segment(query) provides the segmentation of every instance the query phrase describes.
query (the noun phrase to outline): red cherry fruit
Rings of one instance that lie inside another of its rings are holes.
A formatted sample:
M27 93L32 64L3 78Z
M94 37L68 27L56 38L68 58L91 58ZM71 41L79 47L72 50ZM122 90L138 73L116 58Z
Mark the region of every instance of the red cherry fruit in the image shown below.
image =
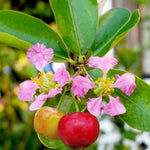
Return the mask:
M58 123L59 121L65 114L54 108L49 107L45 106L46 107L43 107L36 112L34 120L34 127L37 133L38 133L44 136L53 140L60 140L58 133L57 126L58 128Z
M63 116L60 120L58 126L58 131L60 138L66 146L68 146L74 149L82 149L89 146L96 141L97 138L99 134L99 123L96 117L91 114L83 112L76 112Z

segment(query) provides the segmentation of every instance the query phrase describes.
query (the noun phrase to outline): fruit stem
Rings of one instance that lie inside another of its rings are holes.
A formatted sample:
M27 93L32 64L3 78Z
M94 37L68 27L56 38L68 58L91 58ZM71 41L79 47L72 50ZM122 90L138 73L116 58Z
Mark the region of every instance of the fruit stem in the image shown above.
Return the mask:
M63 93L61 97L57 106L58 111L59 110L60 106L65 95L67 90L65 89L67 88L65 88Z
M86 110L87 106L86 106L80 111L83 112Z
M71 89L70 91L71 95L74 101L75 106L76 110L76 112L79 112L79 107L77 103L73 93Z

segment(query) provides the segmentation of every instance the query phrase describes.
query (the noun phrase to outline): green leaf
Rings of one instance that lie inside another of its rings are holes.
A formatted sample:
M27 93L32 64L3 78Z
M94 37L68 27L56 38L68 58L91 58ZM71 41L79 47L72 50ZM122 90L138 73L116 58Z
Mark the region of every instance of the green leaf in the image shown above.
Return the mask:
M150 85L149 85L141 79L136 76L135 75L136 81L135 79L136 85L136 87L134 91L130 96L126 96L120 89L115 89L115 91L113 95L114 97L118 96L120 97L120 101L123 103L127 110L125 114L121 115L120 114L120 118L130 126L137 129L150 132L150 120L149 122L150 114ZM99 77L102 77L101 71L99 69L95 69L89 72L89 73L94 80ZM119 74L120 75L124 73L125 73L125 71L117 70L113 69L108 72L108 75L110 78L115 77L115 74Z
M51 6L53 10L55 17L58 29L63 39L71 52L79 56L80 55L85 54L89 48L90 48L96 34L96 32L98 21L98 7L97 0L50 0Z
M0 31L0 43L6 44L7 45L11 47L17 48L22 50L26 50L30 47L33 45L25 41L19 39L14 36L10 35L11 34L4 33Z
M39 139L43 145L47 147L52 149L56 149L64 145L61 140L52 140L48 138L46 138L43 136L39 134L37 134Z
M0 43L3 43L8 45L9 46L24 50L27 50L33 44L39 43L43 43L45 44L47 48L53 48L54 52L54 60L57 61L63 62L67 61L68 57L68 54L64 44L58 34L53 31L48 25L39 19L33 17L25 14L23 13L7 10L2 10L4 11L0 11Z
M98 30L96 36L95 40L92 46L92 55L95 56L103 56L116 44L129 32L129 30L137 24L139 20L139 11L137 10L134 11L132 15L132 17L130 13L127 9L123 8L113 8L100 17L99 22Z
M113 48L128 32L139 22L140 18L139 10L138 9L134 11L129 21L121 30L117 35L115 39L111 45L111 47L109 49Z

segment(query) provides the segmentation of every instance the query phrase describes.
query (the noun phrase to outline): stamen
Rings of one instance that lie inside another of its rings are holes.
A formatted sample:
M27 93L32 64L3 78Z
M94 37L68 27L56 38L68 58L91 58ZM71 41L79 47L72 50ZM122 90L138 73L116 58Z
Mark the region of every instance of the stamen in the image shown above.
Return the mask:
M108 88L107 91L110 92L111 92L111 88Z
M115 81L115 78L112 78L112 81Z
M104 85L105 84L103 80L101 83L101 85Z
M35 79L31 77L32 82L35 83L37 81Z
M104 82L103 78L98 78L100 82Z
M42 81L41 80L44 74L43 72L39 73L39 76L40 74L39 78L36 79L32 78L31 77L32 82L37 84L39 87L43 85Z
M106 83L106 86L110 85L108 84L110 83Z
M40 83L37 84L40 88L41 84Z

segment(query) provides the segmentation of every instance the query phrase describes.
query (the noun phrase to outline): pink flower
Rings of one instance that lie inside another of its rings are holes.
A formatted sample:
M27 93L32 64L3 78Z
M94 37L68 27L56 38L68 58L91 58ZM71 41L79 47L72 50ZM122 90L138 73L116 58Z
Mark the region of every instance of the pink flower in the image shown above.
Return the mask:
M89 57L89 61L88 66L94 68L98 68L102 70L102 72L107 73L109 69L110 69L115 65L116 65L118 61L116 61L118 60L112 57L108 56L101 57L95 56L90 58Z
M33 99L33 95L35 94L36 89L38 89L38 88L37 84L32 82L32 80L27 80L23 82L19 85L19 89L18 98L23 101L31 101Z
M89 97L89 101L87 103L87 110L92 114L95 116L97 116L101 115L101 112L104 108L104 106L102 102L102 95L99 96L101 97L96 98L92 98L90 99Z
M32 111L39 109L44 103L48 98L50 98L54 97L58 94L61 93L62 89L62 88L70 79L70 77L68 71L66 71L64 67L60 67L56 72L53 77L53 81L52 82L56 81L60 84L61 87L59 89L57 86L53 89L49 89L49 90L48 94L45 94L44 92L37 96L35 96L35 101L30 105L29 109ZM19 92L18 96L20 100L27 101L33 101L33 96L35 93L36 89L40 88L40 87L39 88L35 82L34 84L32 80L28 80L26 81L25 81L19 85ZM51 82L52 81L48 81L47 79L47 82ZM45 75L44 78L46 77ZM43 85L42 85L41 86L45 86ZM65 81L62 81L63 80Z
M89 99L89 101L87 103L87 108L90 113L97 117L97 115L98 117L101 113L103 109L105 113L111 116L115 116L117 115L124 114L126 111L126 109L122 103L120 102L119 97L117 97L115 98L109 95L108 96L110 100L110 102L104 107L103 103L102 102L102 94L100 97L96 98Z
M72 83L72 87L71 88L74 94L74 96L78 96L84 98L84 96L88 91L88 90L96 87L89 79L88 77L79 76L75 76L73 79Z
M27 58L29 62L33 63L36 68L40 71L42 70L44 66L50 63L50 62L53 57L53 49L49 48L45 48L47 47L43 44L40 44L38 43L34 45L28 49L27 54Z
M120 101L119 99L121 98L117 97L115 98L109 95L108 94L110 101L106 106L104 109L104 112L109 115L112 116L121 115L119 114L124 114L126 112L126 108L124 106Z
M63 64L55 73L52 79L52 81L58 81L58 82L61 86L62 87L68 82L70 81L70 76L68 71L64 69L66 68L63 67Z
M134 75L133 75L129 73L125 73L121 75L122 76L116 75L117 79L117 81L111 86L114 88L118 88L124 93L129 96L133 93L135 88L136 88L135 79Z
M102 110L104 109L104 112L109 115L112 116L114 116L122 114L126 112L126 108L124 106L120 101L119 97L117 97L115 98L110 95L112 91L114 91L113 87L114 88L118 88L124 93L129 96L133 93L135 88L136 88L135 79L134 75L133 75L129 73L122 74L121 76L117 75L116 76L117 80L114 84L115 78L109 79L111 78L107 78L107 73L113 66L117 64L117 60L115 59L116 58L104 56L106 57L102 57L94 56L96 57L91 57L89 60L88 66L90 67L97 68L101 69L103 73L103 78L98 78L95 82L95 83L97 86L95 90L95 94L97 94L98 98L91 98L87 103L87 108L89 112L96 116L98 116L100 115ZM105 108L104 107L102 103L102 96L107 95L108 95L110 100L108 104L107 104Z

